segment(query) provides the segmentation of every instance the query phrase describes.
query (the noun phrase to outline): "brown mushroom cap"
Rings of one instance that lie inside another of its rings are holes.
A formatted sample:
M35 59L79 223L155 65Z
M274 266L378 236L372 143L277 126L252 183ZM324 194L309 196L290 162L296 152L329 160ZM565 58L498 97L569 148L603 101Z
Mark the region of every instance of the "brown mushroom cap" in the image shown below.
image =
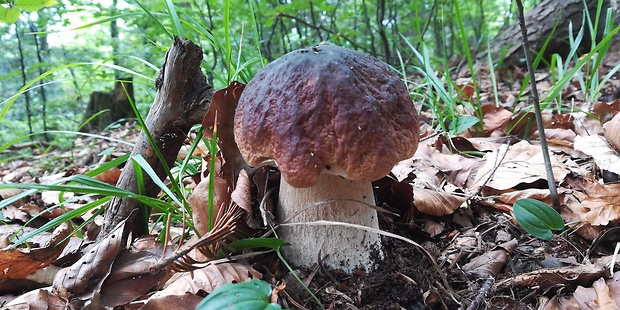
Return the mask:
M243 156L251 166L260 166L275 161L286 181L294 187L309 187L315 185L323 172L338 174L354 181L372 181L387 175L396 163L413 155L417 148L419 137L418 117L406 86L397 74L376 58L348 49L332 45L320 45L312 48L293 51L265 66L246 86L240 98L235 117L235 139Z

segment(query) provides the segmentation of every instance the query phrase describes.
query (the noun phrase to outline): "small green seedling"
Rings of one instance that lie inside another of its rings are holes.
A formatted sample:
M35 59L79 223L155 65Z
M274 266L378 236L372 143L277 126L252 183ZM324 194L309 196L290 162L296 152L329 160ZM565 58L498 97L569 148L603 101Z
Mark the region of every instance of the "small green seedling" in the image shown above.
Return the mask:
M282 308L278 303L270 303L270 298L272 290L270 284L264 281L257 280L253 280L248 282L226 284L219 287L212 292L197 306L196 310L219 310L223 309L238 310L278 310Z
M513 206L513 214L519 225L528 233L540 239L545 240L550 239L553 235L552 231L563 229L564 225L564 221L556 210L544 203L530 198L517 200Z

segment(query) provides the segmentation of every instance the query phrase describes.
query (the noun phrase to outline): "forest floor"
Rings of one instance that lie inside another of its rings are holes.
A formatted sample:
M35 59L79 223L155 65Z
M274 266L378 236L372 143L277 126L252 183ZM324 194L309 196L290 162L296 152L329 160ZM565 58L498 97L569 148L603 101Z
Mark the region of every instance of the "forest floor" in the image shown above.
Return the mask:
M560 94L566 109L561 112L545 110L544 120L561 206L559 211L567 226L547 240L538 239L527 233L517 224L511 212L512 206L518 199L531 198L551 204L535 123L523 121L534 116L528 108L529 87L522 101L516 101L524 74L515 68L497 73L499 104L495 104L489 69L479 68L477 76L484 116L482 134L467 131L457 136L435 135L431 112L420 106L422 139L416 156L395 166L391 175L374 183L378 205L394 213L380 216L380 226L384 230L404 237L417 244L383 236L385 258L376 271L367 275L362 272L347 275L317 265L295 269L327 309L613 309L620 304L620 274L617 270L620 214L620 158L620 102L616 90L620 90L619 73L602 88L599 100L585 107L588 95L576 82L566 86ZM131 151L131 147L117 141L135 141L138 132L131 126L122 126L108 132L108 136L119 140L106 142L93 138L79 138L73 150L59 150L5 163L0 166L0 177L3 183L47 183L67 176L86 172L105 156L115 157ZM40 194L2 209L4 232L0 228L1 270L17 266L7 262L17 254L8 249L9 237L21 226L39 227L60 214L48 211L45 217L30 222L33 215L58 202L58 193L44 191ZM286 278L286 287L279 295L281 304L288 308L320 309L288 273L274 252L243 261L246 267L233 267L251 274L262 274L263 279L273 284ZM21 280L16 276L0 279L0 306L17 299L21 293L52 284L31 279ZM175 293L185 296L187 305L195 305L208 290L198 286L194 277ZM599 69L600 77L620 62L620 45L615 43ZM131 284L88 287L87 292L109 297L129 288ZM535 76L542 97L553 86L550 70L539 70ZM60 253L53 266L68 266L80 257ZM454 79L465 91L470 84L468 72ZM83 227L83 233L93 239L99 222ZM114 184L120 171L110 171L101 181ZM127 302L121 305L126 309L138 309L142 304ZM87 200L64 206L67 210L92 202ZM137 294L134 299L146 301L153 292ZM39 290L33 299L52 300ZM582 108L592 112L593 118L577 111ZM15 194L2 191L0 201ZM183 302L165 309L182 309Z

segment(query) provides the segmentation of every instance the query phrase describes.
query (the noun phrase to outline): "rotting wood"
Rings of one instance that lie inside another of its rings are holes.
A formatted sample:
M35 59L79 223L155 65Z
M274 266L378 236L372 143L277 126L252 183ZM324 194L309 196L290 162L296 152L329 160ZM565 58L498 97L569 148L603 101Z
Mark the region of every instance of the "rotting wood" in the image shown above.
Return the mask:
M172 46L168 51L162 68L155 82L157 94L145 122L148 129L151 134L167 165L172 168L174 162L187 134L193 125L200 123L209 108L212 97L215 91L207 82L205 77L201 70L200 63L203 58L203 51L199 46L186 39L175 37ZM104 224L99 238L103 238L119 223L128 217L133 210L140 208L140 204L134 199L114 197L106 207ZM158 177L163 179L166 175L165 166L159 159L146 134L142 132L139 136L131 155L141 155L146 160L156 173ZM118 188L133 192L138 194L138 184L135 167L130 159L125 166L117 183ZM134 237L142 235L146 230L145 223L139 219L127 223L127 229L131 231ZM159 193L159 187L145 173L145 195L153 197Z
M570 50L569 39L569 23L572 23L573 37L579 32L584 16L584 2L580 0L544 0L531 10L525 13L526 27L532 54L540 51L548 37L554 33L544 53L544 59L549 60L551 55L556 53L565 57ZM507 65L517 65L525 68L524 55L521 39L521 32L518 21L501 30L489 47L489 51L496 62L500 61ZM614 0L603 0L601 18L597 32L597 39L601 40L605 23L606 12ZM586 28L580 48L587 51L591 46L590 31ZM586 1L588 11L594 24L598 1ZM486 49L477 55L477 59L484 59L487 55ZM557 26L553 33L556 22Z

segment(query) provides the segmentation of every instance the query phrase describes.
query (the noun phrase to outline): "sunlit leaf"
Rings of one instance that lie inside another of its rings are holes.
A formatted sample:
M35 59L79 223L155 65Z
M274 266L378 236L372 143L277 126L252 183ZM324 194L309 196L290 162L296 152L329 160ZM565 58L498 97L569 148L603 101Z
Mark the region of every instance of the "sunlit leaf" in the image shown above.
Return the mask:
M0 6L0 22L6 23L7 24L11 24L15 23L18 19L20 14L20 10L16 7L8 8Z
M457 118L455 122L450 123L450 127L449 128L451 133L457 134L462 133L476 124L481 121L477 118L477 117L469 115L462 115Z
M28 12L35 12L45 7L51 6L57 4L57 0L16 0L14 3L14 7L21 9Z

